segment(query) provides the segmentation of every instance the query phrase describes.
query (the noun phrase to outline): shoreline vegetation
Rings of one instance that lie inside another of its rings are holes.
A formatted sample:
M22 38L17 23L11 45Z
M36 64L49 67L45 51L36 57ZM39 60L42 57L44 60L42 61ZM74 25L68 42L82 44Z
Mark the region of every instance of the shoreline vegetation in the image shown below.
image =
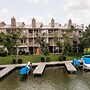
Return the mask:
M31 63L41 62L41 57L46 57L43 55L21 55L17 56L17 60L16 58L17 61L20 57L22 59L22 63L33 62ZM0 65L8 64L12 64L13 56L8 56L4 57L0 57ZM72 54L68 55L64 55L66 56L66 61L71 60L73 60L75 58L79 59L83 56L81 55L85 55L83 54L77 53L79 54L74 53ZM51 54L49 55L50 61L50 62L55 61L59 61L59 56L60 58L61 54Z

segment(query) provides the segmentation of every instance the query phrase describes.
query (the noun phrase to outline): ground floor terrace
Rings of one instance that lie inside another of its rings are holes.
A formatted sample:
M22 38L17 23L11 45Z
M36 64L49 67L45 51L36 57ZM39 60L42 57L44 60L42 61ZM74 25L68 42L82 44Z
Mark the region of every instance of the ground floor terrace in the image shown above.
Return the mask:
M25 46L27 47L19 47L19 51L29 52L31 54L40 54L41 53L40 48L41 47L35 46L27 46L29 47ZM56 46L49 46L49 49L50 53L61 53L61 50Z

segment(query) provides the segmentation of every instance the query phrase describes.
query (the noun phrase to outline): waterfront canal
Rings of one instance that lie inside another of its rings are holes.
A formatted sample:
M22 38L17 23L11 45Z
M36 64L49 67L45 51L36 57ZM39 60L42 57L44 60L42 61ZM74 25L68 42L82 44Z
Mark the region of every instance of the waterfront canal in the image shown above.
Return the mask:
M90 90L90 72L86 72L81 69L76 73L78 74L68 74L65 68L64 67L60 68L62 67L47 67L44 72L42 76L33 76L32 72L30 73L32 74L26 77L22 77L19 73L19 69L14 71L7 76L2 80L0 82L0 90Z

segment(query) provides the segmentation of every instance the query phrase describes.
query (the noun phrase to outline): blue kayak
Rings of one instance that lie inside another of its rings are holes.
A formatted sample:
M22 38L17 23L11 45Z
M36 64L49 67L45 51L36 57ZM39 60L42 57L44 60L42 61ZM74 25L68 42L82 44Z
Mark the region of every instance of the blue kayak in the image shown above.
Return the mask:
M78 66L79 68L80 64L79 61L77 60L79 59L74 59L73 62L74 66Z
M20 70L20 74L23 75L27 74L27 72L29 72L31 68L26 66L24 67Z

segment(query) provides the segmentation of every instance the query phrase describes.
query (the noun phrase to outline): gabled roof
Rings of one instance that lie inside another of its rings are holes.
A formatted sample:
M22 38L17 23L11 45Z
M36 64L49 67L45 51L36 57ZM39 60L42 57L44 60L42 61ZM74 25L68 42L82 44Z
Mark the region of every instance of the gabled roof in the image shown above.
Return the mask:
M84 26L81 25L81 26L73 23L72 26L74 26L75 29L84 29ZM68 24L63 25L65 26L60 26L60 29L68 29L68 27L69 29Z
M24 27L25 25L25 23L23 22L16 22L16 27Z
M84 29L84 26L74 25L75 29Z
M0 21L0 27L7 25L2 21Z

